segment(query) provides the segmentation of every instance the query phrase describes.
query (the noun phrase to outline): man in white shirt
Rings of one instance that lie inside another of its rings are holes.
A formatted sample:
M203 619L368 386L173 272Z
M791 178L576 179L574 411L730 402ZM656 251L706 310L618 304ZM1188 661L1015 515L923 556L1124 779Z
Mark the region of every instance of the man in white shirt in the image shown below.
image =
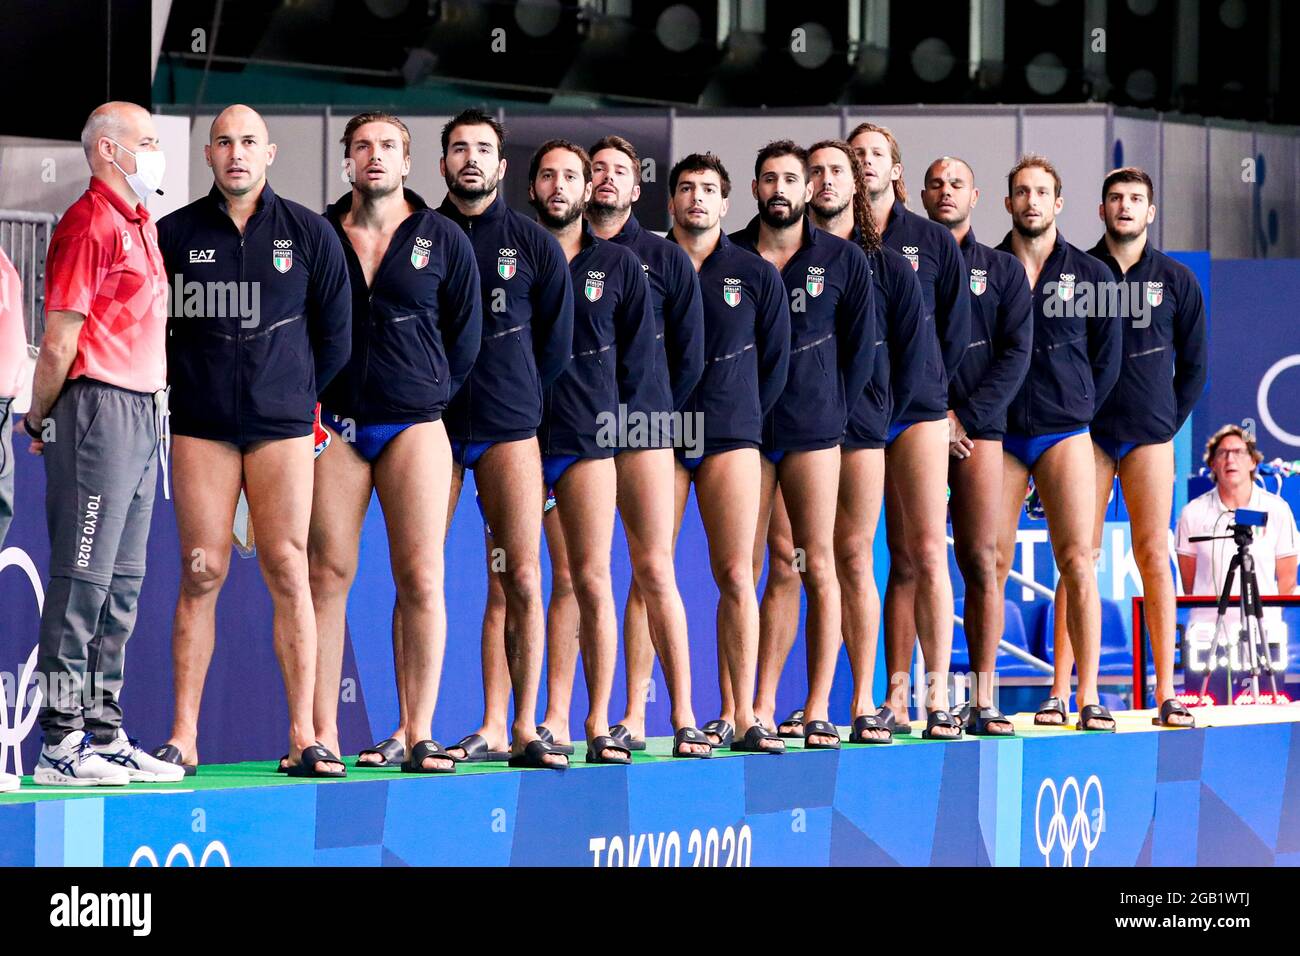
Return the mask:
M1256 466L1262 459L1253 439L1238 426L1228 424L1215 433L1207 443L1205 459L1212 472L1216 487L1186 504L1178 521L1176 543L1179 568L1185 591L1190 594L1219 596L1235 546L1230 539L1191 543L1188 538L1200 535L1226 535L1237 507L1269 513L1266 528L1256 530L1251 548L1261 595L1290 594L1295 591L1300 540L1294 515L1286 501L1255 484Z
M1229 536L1235 510L1241 508L1265 512L1269 515L1265 528L1255 528L1251 549L1260 595L1292 594L1296 592L1297 558L1300 553L1300 537L1293 512L1285 500L1255 484L1256 467L1263 457L1257 450L1254 439L1239 426L1227 425L1217 431L1207 442L1205 457L1216 486L1188 503L1182 511L1177 526L1175 550L1185 593L1201 596L1220 596L1236 546L1231 539L1192 543L1189 538L1201 535ZM1189 625L1212 624L1217 614L1213 608L1197 608L1189 616ZM1281 624L1280 608L1265 609L1266 632ZM1234 606L1224 617L1230 632L1238 627L1239 615ZM1241 591L1239 578L1233 589L1234 597Z

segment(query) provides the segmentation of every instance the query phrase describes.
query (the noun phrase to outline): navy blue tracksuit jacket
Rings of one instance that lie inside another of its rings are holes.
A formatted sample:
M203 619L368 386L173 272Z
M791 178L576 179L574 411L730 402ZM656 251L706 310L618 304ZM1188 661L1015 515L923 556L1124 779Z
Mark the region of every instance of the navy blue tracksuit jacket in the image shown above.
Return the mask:
M790 353L790 317L781 277L773 265L735 244L722 232L717 246L699 269L705 333L705 369L683 411L703 414L703 455L745 447L761 447L763 423L785 387Z
M649 413L674 411L683 407L702 374L704 366L704 319L698 278L688 255L677 244L642 227L635 215L631 215L620 232L609 241L632 250L640 260L650 288L650 298L659 346L655 350L654 387L645 393L646 405L638 410ZM579 291L575 286L575 298Z
M926 309L919 281L908 260L888 247L883 246L869 255L876 306L876 344L873 372L863 391L851 405L844 443L846 448L883 448L897 410L910 407L925 415L920 421L945 416L947 397L942 388L942 362L938 338L933 331L933 317Z
M862 248L814 227L806 215L801 222L802 243L780 272L790 301L791 351L786 387L765 421L764 448L794 452L832 447L842 442L847 419L846 395L860 395L873 372L876 337L876 307L870 267ZM756 216L745 229L731 234L731 241L757 255L761 220Z
M369 285L342 222L352 205L351 191L328 208L326 216L337 232L347 261L352 293L352 348L350 361L321 395L325 410L361 424L402 424L437 420L472 368L480 346L482 319L478 272L472 247L464 233L445 217L434 211L416 193L405 189L405 199L415 210L396 229Z
M949 405L971 439L1001 440L1006 429L1007 409L1028 372L1032 344L1033 322L1032 300L1024 268L1014 256L979 243L969 228L959 245L967 271L971 305L971 340L949 388Z
M584 458L608 458L620 451L616 426L620 402L630 409L647 407L646 395L656 388L655 325L648 284L638 257L627 247L595 237L584 222L583 247L568 265L574 291L573 355L567 367L545 393L544 415L539 438L543 455L574 455Z
M437 210L465 231L475 251L482 299L482 342L476 362L463 386L451 400L443 418L452 439L477 442L515 441L534 436L542 420L543 391L560 377L573 351L573 298L567 261L557 241L539 224L508 208L499 192L490 206L480 216L464 217L448 197Z
M1107 250L1104 237L1089 252L1108 267L1114 280L1134 284L1150 310L1149 325L1125 319L1122 332L1122 359L1118 381L1094 418L1091 431L1119 441L1152 444L1169 442L1184 423L1203 392L1207 377L1208 356L1204 304L1200 288L1191 270L1147 243L1139 260L1125 275Z
M315 405L321 392L348 361L351 344L351 301L347 269L339 240L323 217L299 204L277 196L267 182L241 236L226 210L226 201L215 185L207 195L162 218L158 223L158 239L174 294L167 330L168 379L170 386L171 429L178 434L245 445L258 441L312 435Z
M933 316L941 353L944 395L964 356L970 339L970 300L963 261L955 240L947 228L907 209L901 201L894 200L888 224L882 234L883 244L906 257L918 275L927 312ZM935 416L933 409L914 404L896 411L894 420L907 424L944 417L946 413Z
M1091 295L1091 303L1084 301L1084 283L1091 283L1096 290L1112 280L1109 270L1095 258L1068 243L1058 230L1055 243L1032 289L1033 310L1032 352L1028 374L1008 409L1007 431L1032 436L1073 431L1087 427L1118 379L1121 355L1121 319L1102 315L1104 296ZM1010 231L997 249L1013 255Z

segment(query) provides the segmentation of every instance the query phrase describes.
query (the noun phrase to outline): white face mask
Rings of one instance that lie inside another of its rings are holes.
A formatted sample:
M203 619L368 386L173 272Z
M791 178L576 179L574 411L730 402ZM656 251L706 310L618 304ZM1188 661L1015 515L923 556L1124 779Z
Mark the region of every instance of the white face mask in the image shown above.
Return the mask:
M143 203L154 193L162 194L161 186L165 171L165 155L161 150L133 152L115 141L110 139L116 146L135 157L136 173L127 173L114 160L112 164L122 172L131 188Z

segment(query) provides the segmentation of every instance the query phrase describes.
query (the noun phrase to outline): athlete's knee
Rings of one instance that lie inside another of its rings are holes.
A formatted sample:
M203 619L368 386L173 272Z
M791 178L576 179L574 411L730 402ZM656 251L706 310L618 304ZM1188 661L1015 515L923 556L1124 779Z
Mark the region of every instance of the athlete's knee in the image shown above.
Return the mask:
M184 596L190 598L202 598L220 590L228 574L229 560L229 549L193 548L188 556L183 556L180 590Z
M1092 550L1086 546L1072 546L1063 548L1056 558L1061 577L1068 580L1079 580L1090 577L1094 574L1096 559Z
M1000 579L1000 557L996 542L964 547L959 554L959 565L963 578L968 589L995 590Z
M441 575L436 568L424 567L410 568L394 574L394 582L404 607L428 611L441 599L443 591Z
M716 564L713 570L715 581L723 597L732 600L743 597L747 592L753 598L754 579L749 561L747 559Z
M1167 537L1163 532L1159 537L1146 537L1138 538L1133 541L1133 549L1134 559L1145 578L1162 573L1169 574L1169 549Z
M357 565L356 559L335 553L309 551L308 557L310 586L313 594L319 596L347 592L355 576Z
M559 569L552 565L550 596L551 602L574 599L574 585L573 580L567 568Z
M792 547L780 548L773 547L769 553L767 568L767 588L785 590L797 589L800 585L800 576L807 568L805 556Z
M640 597L661 598L670 594L676 588L675 573L671 553L647 555L639 560L634 568L634 577L632 592L638 592ZM631 592L628 600L632 600Z
M273 595L290 598L296 598L308 590L308 583L306 548L291 544L284 544L259 551L263 576L268 589Z
M916 556L903 547L890 552L889 576L892 582L904 584L910 584L915 582L921 574L921 567L917 564Z
M834 557L829 549L815 549L799 555L798 560L801 567L801 578L806 588L811 592L819 592L834 587L837 582Z
M586 607L592 607L612 597L612 580L608 563L594 560L587 564L571 570L573 591L580 604Z
M861 542L855 547L849 547L836 552L836 568L842 587L857 589L865 587L868 582L874 580L874 565L870 542Z
M516 601L533 601L540 600L541 586L540 568L537 563L530 561L519 561L517 562L507 562L506 568L500 572L499 580L506 599Z

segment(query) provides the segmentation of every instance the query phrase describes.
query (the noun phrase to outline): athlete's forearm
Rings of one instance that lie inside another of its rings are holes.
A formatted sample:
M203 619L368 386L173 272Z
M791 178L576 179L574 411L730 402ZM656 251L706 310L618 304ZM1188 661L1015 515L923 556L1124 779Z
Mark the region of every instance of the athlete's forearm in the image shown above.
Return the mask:
M84 319L79 313L61 312L48 314L47 329L41 345L33 380L32 399L27 417L34 422L40 422L46 417L59 396L67 379L68 372L76 356L77 342Z

